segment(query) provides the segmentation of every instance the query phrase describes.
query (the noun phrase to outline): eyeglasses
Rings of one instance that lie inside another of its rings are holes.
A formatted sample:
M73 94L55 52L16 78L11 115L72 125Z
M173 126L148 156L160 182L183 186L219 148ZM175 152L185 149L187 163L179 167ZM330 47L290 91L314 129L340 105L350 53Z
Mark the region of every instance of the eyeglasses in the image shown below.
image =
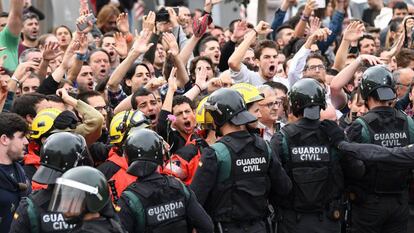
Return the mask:
M325 66L321 64L322 65L315 65L307 66L306 69L314 71L318 69L321 70L325 70L326 68Z
M277 101L267 103L265 104L258 104L261 106L265 106L270 109L274 107L276 104L278 107L282 106L283 102L284 101L279 100L275 100Z
M108 105L104 106L98 106L94 107L97 111L101 111L105 110L105 111L109 112L111 108L109 107L111 106L106 106Z
M413 84L406 84L400 83L396 83L397 86L399 86L409 87Z

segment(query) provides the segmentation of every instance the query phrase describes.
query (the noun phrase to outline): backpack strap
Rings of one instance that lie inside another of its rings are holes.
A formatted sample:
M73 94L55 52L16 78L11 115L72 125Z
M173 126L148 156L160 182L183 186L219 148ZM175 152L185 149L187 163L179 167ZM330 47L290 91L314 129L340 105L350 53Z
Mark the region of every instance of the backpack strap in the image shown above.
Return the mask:
M25 197L25 199L27 202L28 206L27 211L32 233L38 233L39 231L39 225L37 215L38 217L37 211L35 205L31 199L27 197Z
M362 129L361 133L362 139L362 143L370 143L371 141L371 134L366 121L360 117L354 121L362 125Z
M128 205L130 209L133 213L135 217L136 223L136 229L138 229L137 232L138 232L142 231L139 229L145 229L145 216L144 211L145 211L140 200L139 199L132 191L126 190L122 193L128 198Z
M230 177L231 169L231 165L230 152L225 144L221 142L217 142L210 146L215 150L219 169L218 179L219 183L225 180L229 177Z

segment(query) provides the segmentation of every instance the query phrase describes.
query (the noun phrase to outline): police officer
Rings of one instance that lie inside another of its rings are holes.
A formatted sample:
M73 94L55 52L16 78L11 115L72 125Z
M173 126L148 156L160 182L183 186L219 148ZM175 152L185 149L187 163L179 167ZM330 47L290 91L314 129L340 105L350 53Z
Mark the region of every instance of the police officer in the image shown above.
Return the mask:
M209 148L204 149L194 180L191 187L195 192L199 201L205 208L212 218L215 225L215 232L266 232L266 222L269 197L274 194L287 194L291 188L291 182L277 158L265 141L255 134L250 134L247 130L246 125L258 119L248 112L242 96L235 89L223 88L212 93L205 104L205 109L213 118L217 133L224 136Z
M22 200L14 216L10 232L29 232L33 233L44 232L67 232L75 226L65 222L62 214L47 211L51 197L56 178L60 177L63 173L73 167L83 164L87 156L86 143L84 138L79 135L67 132L60 132L51 135L47 138L40 151L41 165L33 176L33 180L38 183L47 185L47 189L40 190L33 193L27 198Z
M342 205L343 177L339 154L334 149L327 135L320 129L320 111L326 107L325 90L314 78L304 78L294 84L288 94L293 115L299 119L295 122L287 125L272 137L271 144L275 151L279 154L284 167L293 182L292 192L280 198L277 203L280 207L278 231L282 233L311 232L340 232L341 209Z
M105 176L109 183L111 189L112 199L116 204L123 190L130 184L136 180L136 177L130 175L126 172L128 165L124 156L123 158L122 146L129 131L132 127L145 128L150 127L150 122L141 111L135 110L137 111L123 111L115 115L111 121L109 135L110 133L110 142L112 146L109 152L108 157L104 163L97 167Z
M362 178L349 180L350 197L353 202L352 213L352 229L356 232L407 232L408 212L408 203L407 186L410 170L384 163L372 162L365 162L366 172ZM367 69L364 73L360 84L361 94L369 111L363 116L357 119L351 126L347 132L348 137L352 142L369 143L375 144L387 147L399 147L407 145L414 142L414 121L401 111L397 110L392 107L392 103L396 97L395 90L395 84L392 75L389 70L383 66L374 66Z
M111 233L124 233L124 232L112 204L109 192L109 188L105 176L97 169L87 166L80 166L71 169L64 173L61 177L56 179L56 184L54 188L52 197L50 201L49 211L62 213L65 217L66 222L77 225L70 231L74 233L94 232Z
M130 185L122 194L119 204L121 208L119 215L123 225L128 232L152 232L165 233L170 232L185 233L194 228L200 233L209 232L213 232L213 226L210 218L198 202L193 192L177 179L170 176L163 175L158 172L159 166L163 164L164 148L164 142L160 136L153 131L146 129L139 129L131 131L126 141L124 147L124 153L127 159L129 167L127 171L130 174L140 178Z

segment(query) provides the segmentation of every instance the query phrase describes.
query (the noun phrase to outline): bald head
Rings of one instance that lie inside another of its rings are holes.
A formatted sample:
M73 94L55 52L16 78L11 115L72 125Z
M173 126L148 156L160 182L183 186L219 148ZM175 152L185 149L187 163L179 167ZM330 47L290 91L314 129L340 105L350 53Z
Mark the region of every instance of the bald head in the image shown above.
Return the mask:
M402 98L404 97L412 83L413 82L414 72L411 68L401 68L403 69L399 69L393 73L393 75L396 85L396 90L397 98L401 99Z

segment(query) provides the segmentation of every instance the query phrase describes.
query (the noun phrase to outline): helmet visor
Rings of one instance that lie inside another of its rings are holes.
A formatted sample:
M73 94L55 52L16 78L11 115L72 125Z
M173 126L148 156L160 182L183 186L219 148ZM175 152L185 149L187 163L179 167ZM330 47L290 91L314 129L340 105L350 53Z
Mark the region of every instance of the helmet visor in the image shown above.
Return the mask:
M63 213L67 217L79 216L83 212L85 208L86 198L88 194L93 194L98 196L99 199L98 187L93 187L73 180L62 178L57 178L56 181L56 185L54 189L49 207L49 211L55 212L59 212Z

